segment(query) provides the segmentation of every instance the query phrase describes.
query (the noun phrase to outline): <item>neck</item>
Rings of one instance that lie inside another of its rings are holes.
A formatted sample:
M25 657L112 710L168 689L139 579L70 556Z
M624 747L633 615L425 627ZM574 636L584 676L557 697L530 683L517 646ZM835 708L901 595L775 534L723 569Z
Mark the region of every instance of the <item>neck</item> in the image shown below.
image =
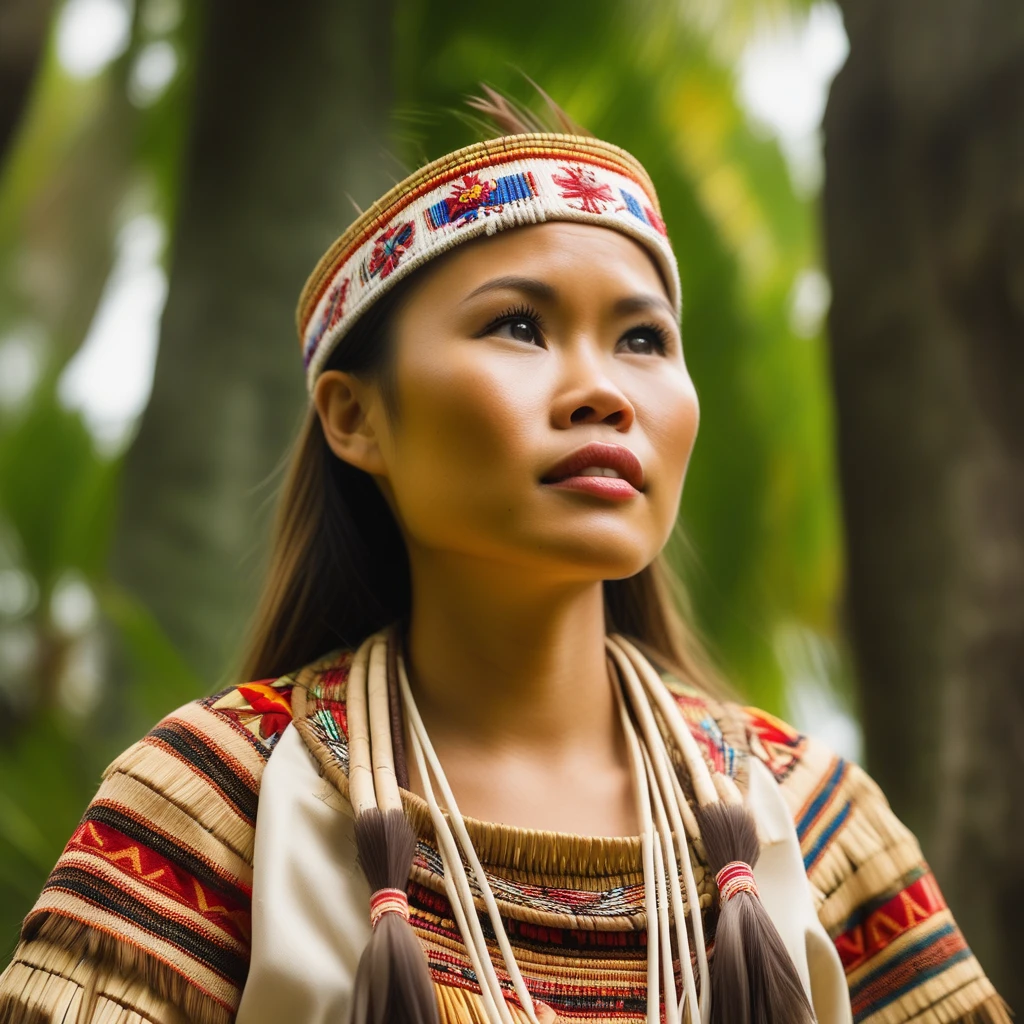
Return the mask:
M431 737L499 745L505 749L558 751L586 744L597 756L618 746L618 712L606 665L603 590L600 581L578 581L543 587L536 576L517 575L514 568L472 562L453 565L446 557L444 567L429 565L430 556L421 554L415 569L408 652L410 682Z

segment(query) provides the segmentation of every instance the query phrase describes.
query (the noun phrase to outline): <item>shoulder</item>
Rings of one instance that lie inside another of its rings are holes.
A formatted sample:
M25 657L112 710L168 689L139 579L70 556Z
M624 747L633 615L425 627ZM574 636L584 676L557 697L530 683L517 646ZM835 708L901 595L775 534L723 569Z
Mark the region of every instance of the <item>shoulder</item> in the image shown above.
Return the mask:
M819 919L834 944L846 976L855 1021L975 1021L1009 1022L1002 1003L958 928L917 840L891 808L882 790L862 767L766 711L729 702L709 702L716 715L729 722L733 737L744 736L737 757L755 757L769 769L789 807Z
M836 753L831 748L768 711L729 700L716 700L667 676L664 680L680 705L695 737L702 741L712 765L743 780L745 762L753 757L766 766L779 787L792 816L809 878L815 886L819 905L853 869L849 836L858 835L866 857L872 850L905 848L919 853L913 835L896 819L879 787L859 766Z
M126 787L142 796L140 786L167 799L176 809L193 820L239 858L251 866L253 839L262 773L280 737L293 718L293 699L297 691L317 690L339 665L347 665L350 653L337 650L286 675L237 683L181 706L163 717L154 727L112 761L103 774L103 784L90 809L113 787Z
M15 958L0 984L0 998L18 995L4 986L40 985L57 1000L85 982L81 956L106 965L97 977L119 986L118 970L146 979L135 1000L142 1020L172 1018L183 1009L191 1019L217 1024L233 1018L249 967L253 848L261 777L278 739L292 719L292 700L297 687L315 687L339 660L337 652L287 675L233 685L172 710L106 767L99 787L24 922Z

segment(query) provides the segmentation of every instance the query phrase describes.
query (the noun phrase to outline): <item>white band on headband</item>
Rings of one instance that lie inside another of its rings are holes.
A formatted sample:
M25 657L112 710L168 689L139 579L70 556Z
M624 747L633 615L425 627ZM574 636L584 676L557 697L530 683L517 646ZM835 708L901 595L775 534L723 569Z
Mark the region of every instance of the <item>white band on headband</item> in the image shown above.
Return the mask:
M420 266L463 241L512 227L554 220L594 223L621 231L644 245L661 269L671 302L679 314L681 301L678 268L651 184L639 164L625 151L599 140L551 133L508 137L465 148L435 162L399 184L355 222L322 260L305 286L298 316L309 390L336 344L367 309L401 279Z

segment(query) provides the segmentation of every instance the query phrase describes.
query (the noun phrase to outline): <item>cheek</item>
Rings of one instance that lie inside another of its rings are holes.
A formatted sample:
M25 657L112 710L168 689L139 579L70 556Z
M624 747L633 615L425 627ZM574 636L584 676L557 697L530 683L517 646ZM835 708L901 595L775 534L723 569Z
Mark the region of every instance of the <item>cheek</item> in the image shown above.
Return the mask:
M507 366L499 373L449 360L442 370L418 359L401 379L400 394L403 416L395 473L396 495L411 527L437 532L430 524L444 523L444 529L470 525L477 509L508 509L511 503L502 495L514 496L534 470L526 428L541 412L529 406L531 390L518 373L509 373Z
M665 382L638 414L658 459L660 476L665 485L666 497L678 500L699 427L699 400L691 378L684 370Z

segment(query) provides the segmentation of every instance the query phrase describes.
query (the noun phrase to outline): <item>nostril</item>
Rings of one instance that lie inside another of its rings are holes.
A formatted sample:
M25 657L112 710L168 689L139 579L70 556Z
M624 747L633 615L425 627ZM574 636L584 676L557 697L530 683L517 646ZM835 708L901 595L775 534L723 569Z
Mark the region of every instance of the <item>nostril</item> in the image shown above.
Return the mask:
M617 427L622 423L625 413L622 409L618 409L602 417L598 416L594 407L586 406L581 406L572 413L569 420L574 424L598 419L602 422Z

